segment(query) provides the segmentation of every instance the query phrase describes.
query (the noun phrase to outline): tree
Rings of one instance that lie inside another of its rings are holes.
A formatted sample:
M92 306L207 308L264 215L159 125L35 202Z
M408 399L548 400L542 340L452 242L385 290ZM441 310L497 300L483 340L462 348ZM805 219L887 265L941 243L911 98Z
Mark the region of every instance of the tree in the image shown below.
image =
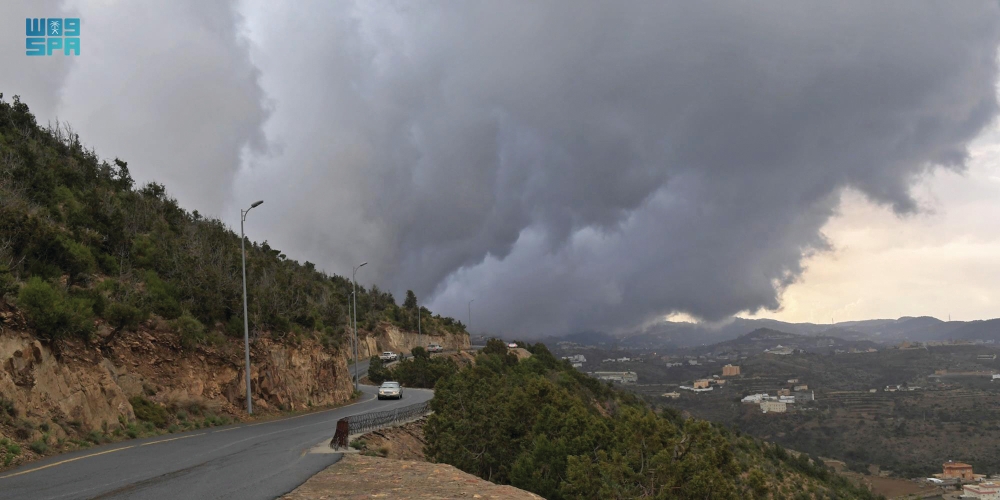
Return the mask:
M407 290L405 299L403 305L404 308L408 310L412 310L417 308L417 298L412 290Z

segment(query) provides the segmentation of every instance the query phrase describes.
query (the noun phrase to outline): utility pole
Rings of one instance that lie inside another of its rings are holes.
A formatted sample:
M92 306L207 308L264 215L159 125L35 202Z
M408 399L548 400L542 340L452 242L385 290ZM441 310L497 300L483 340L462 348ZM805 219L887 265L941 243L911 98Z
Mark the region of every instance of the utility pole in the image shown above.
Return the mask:
M475 300L473 299L468 302L468 325L467 329L471 336L471 303Z
M254 203L246 210L241 209L241 245L242 263L243 285L244 332L245 350L246 397L248 414L253 414L252 405L251 381L250 368L250 357L248 335L248 318L245 256L245 247L244 224L248 213L251 209L260 205L264 202L262 200Z
M423 346L423 343L421 327L421 306L419 305L419 301L417 301L418 324L418 345Z
M353 312L354 342L354 372L355 390L358 391L358 378L359 380L358 371L358 341L356 321L356 271L368 263L365 262L353 268L352 277L352 290Z

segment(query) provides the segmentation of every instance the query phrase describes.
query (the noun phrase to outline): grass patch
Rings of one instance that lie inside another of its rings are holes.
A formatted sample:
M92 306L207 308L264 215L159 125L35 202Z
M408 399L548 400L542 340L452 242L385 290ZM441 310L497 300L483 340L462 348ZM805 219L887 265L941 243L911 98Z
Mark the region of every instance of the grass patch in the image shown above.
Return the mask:
M91 430L86 436L86 440L96 445L98 445L105 441L105 436L97 430Z
M141 396L135 396L129 400L137 419L145 422L149 422L156 427L161 428L165 428L168 424L169 414L165 408Z
M29 445L29 448L36 453L43 455L47 452L49 448L45 441L40 439L33 442Z

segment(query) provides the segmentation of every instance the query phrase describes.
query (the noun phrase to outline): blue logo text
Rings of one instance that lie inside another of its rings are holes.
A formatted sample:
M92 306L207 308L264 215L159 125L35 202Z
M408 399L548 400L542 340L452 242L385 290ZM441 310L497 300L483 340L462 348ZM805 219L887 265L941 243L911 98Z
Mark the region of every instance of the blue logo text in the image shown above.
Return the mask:
M64 55L80 55L80 28L81 24L79 18L26 18L25 28L26 44L26 56L51 56L53 52L61 50Z

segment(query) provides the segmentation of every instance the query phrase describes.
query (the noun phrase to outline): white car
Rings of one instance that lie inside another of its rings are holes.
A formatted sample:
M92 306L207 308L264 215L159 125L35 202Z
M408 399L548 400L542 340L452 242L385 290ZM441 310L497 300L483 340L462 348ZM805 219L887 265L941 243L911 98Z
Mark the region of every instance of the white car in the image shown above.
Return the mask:
M509 348L517 348L518 346L516 343L512 342L511 342L507 344L508 349Z
M381 361L396 361L398 358L398 354L394 353L395 352L385 351L387 352L383 352L380 356Z
M388 398L400 399L403 397L401 384L393 381L386 381L379 387L378 398L380 400Z
M438 353L443 352L443 347L437 344L432 344L428 346L427 351L431 353Z

